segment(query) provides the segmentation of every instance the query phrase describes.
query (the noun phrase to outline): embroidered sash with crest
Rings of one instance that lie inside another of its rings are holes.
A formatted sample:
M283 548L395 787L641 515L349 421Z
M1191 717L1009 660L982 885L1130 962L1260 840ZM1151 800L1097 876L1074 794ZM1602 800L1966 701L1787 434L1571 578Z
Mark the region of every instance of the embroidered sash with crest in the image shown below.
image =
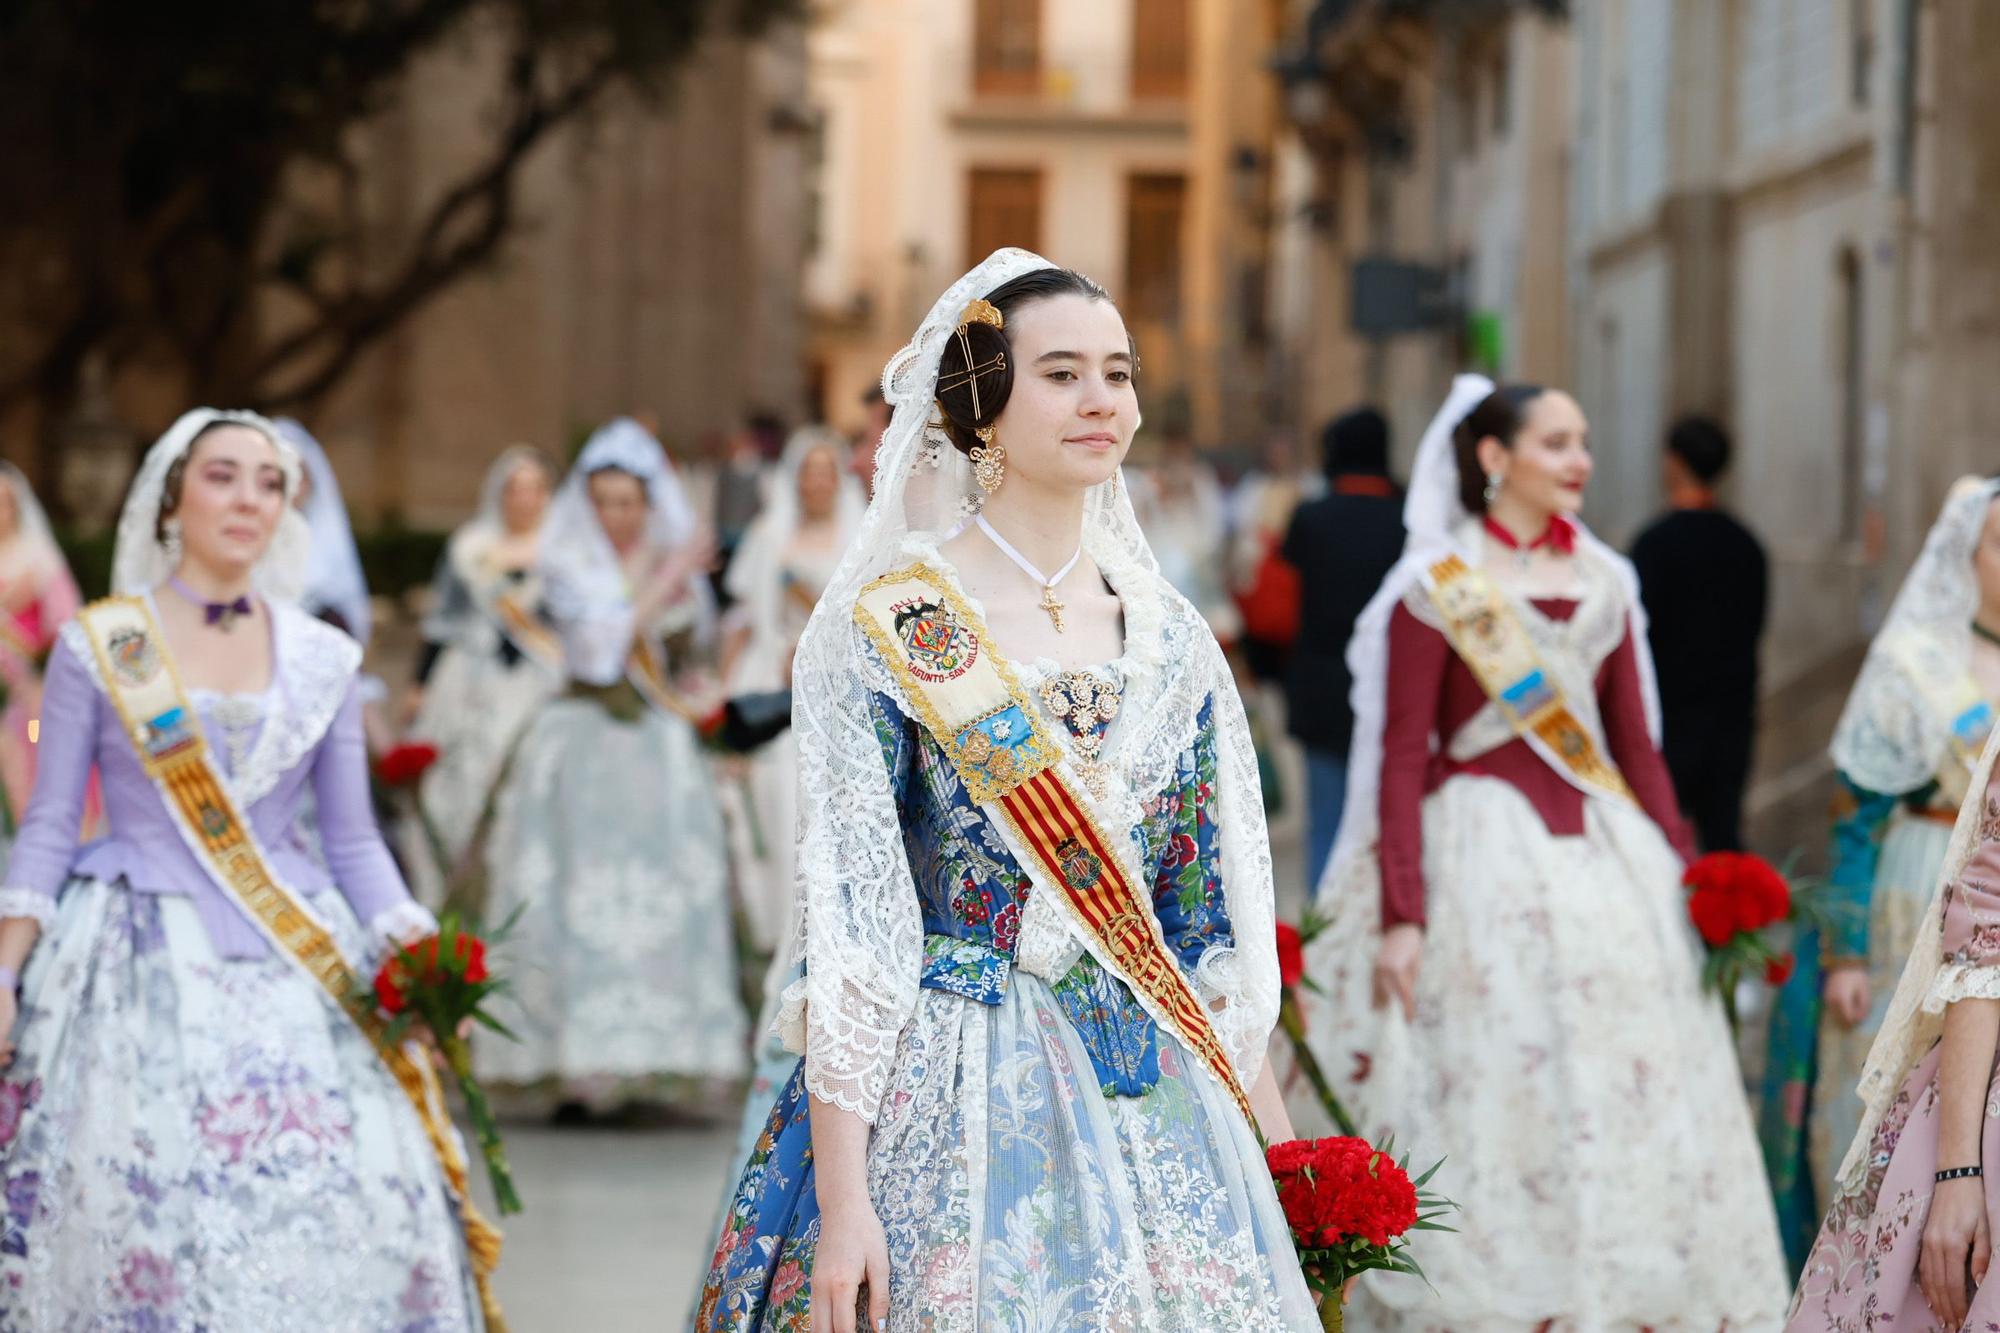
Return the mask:
M1486 575L1453 555L1429 567L1423 582L1445 623L1445 636L1512 730L1579 789L1632 805L1638 804L1626 780L1600 749L1591 731L1573 714L1554 679L1547 673L1526 630L1505 594Z
M1936 773L1939 802L1954 808L1963 802L1996 717L1971 671L1962 650L1955 652L1937 638L1924 632L1898 634L1885 647L1918 691L1925 707L1933 716L1948 720L1947 746Z
M1095 945L1099 961L1124 981L1155 1021L1174 1031L1255 1124L1247 1097L1204 1007L1167 947L1148 896L1114 850L1117 842L1100 827L1088 802L1059 767L1063 752L1046 734L1035 708L1009 665L995 653L976 614L936 572L920 562L884 576L862 589L854 617L877 647L925 726L964 782L969 799L983 807L1015 835L1039 863L1025 869L1059 888L1058 899Z
M418 1114L457 1205L489 1331L504 1333L504 1322L490 1280L500 1257L501 1234L475 1207L469 1195L467 1165L431 1062L411 1044L392 1048L382 1043L383 1023L329 929L306 902L275 876L250 824L217 774L194 710L181 687L150 609L140 598L122 597L93 603L78 617L96 658L104 688L145 771L158 790L196 861L232 896L282 956L306 974L334 1006L362 1030Z

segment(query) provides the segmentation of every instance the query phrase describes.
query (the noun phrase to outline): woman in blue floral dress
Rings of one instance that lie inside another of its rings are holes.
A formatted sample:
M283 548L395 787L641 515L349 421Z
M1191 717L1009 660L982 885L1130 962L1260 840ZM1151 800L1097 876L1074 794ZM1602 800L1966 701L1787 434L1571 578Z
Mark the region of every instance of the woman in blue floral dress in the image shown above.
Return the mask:
M1290 1130L1262 1058L1278 1000L1270 863L1254 753L1226 663L1199 615L1159 575L1117 473L1137 423L1132 346L1115 306L1091 281L1011 249L997 253L947 291L883 379L894 413L868 518L802 640L793 671L801 767L799 982L789 990L777 1026L806 1058L781 1093L733 1198L695 1321L698 1330L1176 1330L1316 1328L1318 1323L1246 1108L1275 1140ZM1006 756L1044 755L1076 822L1062 840L1011 803L1029 786L988 786ZM1150 974L1076 909L1078 887L1105 873L1130 886L1124 917L1160 965ZM974 666L1005 683L1013 704L979 712L970 730L938 729ZM1157 999L1177 986L1199 1001L1192 1025ZM879 610L909 578L925 593Z

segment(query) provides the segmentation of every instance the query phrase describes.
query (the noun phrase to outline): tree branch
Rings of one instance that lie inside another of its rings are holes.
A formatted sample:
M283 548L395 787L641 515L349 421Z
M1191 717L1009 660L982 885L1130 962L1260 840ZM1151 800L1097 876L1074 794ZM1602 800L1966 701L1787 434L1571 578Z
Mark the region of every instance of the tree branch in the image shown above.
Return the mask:
M522 159L552 130L584 111L608 89L618 68L612 56L601 57L559 92L544 99L536 93L537 71L533 56L521 50L510 64L509 82L518 106L489 159L442 196L421 228L411 254L396 276L374 291L358 291L325 301L323 317L273 344L244 375L251 401L273 408L313 401L340 379L370 342L460 277L490 260L512 225L517 170Z

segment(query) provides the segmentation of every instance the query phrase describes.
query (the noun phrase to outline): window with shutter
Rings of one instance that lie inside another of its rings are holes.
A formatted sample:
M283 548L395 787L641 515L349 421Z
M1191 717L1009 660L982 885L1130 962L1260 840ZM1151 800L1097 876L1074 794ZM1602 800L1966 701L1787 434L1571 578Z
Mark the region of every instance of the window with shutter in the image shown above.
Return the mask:
M1021 96L1034 94L1040 85L1041 0L976 0L974 19L974 90L981 95Z
M1121 307L1136 321L1176 324L1180 316L1182 243L1186 187L1184 176L1167 174L1135 174L1128 181L1126 244L1127 272Z
M967 268L977 264L996 249L1011 245L1038 251L1040 247L1042 203L1042 172L1034 169L974 168L969 172L967 194Z

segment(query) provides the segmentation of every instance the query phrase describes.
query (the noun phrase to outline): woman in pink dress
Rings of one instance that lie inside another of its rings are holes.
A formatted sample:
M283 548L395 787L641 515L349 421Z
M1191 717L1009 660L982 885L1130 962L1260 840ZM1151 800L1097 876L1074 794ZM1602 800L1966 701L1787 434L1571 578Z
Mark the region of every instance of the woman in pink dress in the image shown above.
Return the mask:
M2000 1079L1995 1078L1996 1040L2000 1040L2000 789L1994 771L2000 731L1989 743L1952 834L1941 880L1861 1077L1862 1125L1837 1178L1836 1194L1805 1266L1788 1318L1788 1332L1859 1329L1927 1330L2000 1327L2000 1283L1986 1283L1992 1251L1992 1215L2000 1196L1982 1168L1987 1151L2000 1156ZM1984 542L1976 559L2000 561L2000 543Z
M33 785L42 685L42 665L60 627L80 608L78 588L25 476L14 466L0 461L0 691L4 691L4 710L0 710L0 800L0 846L10 840ZM85 815L86 823L94 821L94 800Z

